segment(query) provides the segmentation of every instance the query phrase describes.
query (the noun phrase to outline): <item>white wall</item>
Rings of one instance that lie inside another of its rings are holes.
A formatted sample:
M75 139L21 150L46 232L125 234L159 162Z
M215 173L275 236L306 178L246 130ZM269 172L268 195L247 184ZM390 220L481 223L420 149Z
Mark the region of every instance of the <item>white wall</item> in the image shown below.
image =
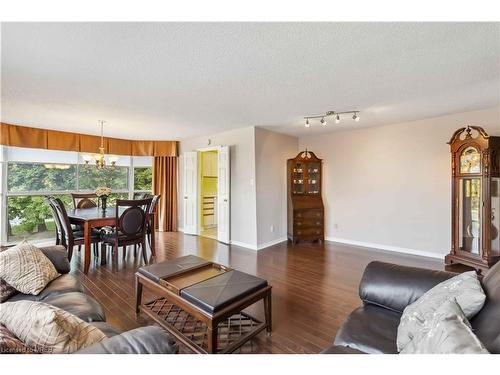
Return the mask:
M323 197L325 205L326 238L339 241L394 250L400 250L442 258L450 249L451 228L450 151L446 143L456 129L468 124L481 126L491 135L500 135L500 107L483 110L456 114L406 123L299 138L299 149L308 148L324 161Z
M295 157L298 152L298 139L294 137L262 129L256 127L255 134L256 180L257 220L257 239L259 249L287 239L287 198L286 194L287 184L287 173L286 160ZM273 225L273 231L270 230Z
M183 184L184 178L182 166L183 162L183 153L187 151L194 151L198 149L208 147L208 139L212 140L210 146L223 145L230 145L231 181L231 243L251 248L257 248L256 209L255 164L255 127L247 127L203 137L192 138L180 141L180 151L178 189L179 227L182 228L183 222L183 206L184 188Z

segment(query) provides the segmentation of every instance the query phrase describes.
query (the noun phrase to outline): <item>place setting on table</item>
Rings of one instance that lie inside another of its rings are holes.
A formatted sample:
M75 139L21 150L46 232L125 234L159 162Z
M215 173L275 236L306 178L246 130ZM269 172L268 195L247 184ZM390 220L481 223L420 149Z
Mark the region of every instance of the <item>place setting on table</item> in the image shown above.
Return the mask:
M94 249L94 256L98 256L98 246L101 245L101 265L105 264L107 247L110 246L116 258L120 246L125 255L127 245L134 245L134 254L139 244L144 261L147 264L147 253L146 242L148 242L152 257L156 255L154 226L156 209L160 196L156 195L145 194L139 199L117 199L113 206L108 206L108 201L112 191L107 187L97 187L93 193L71 193L73 206L68 210L59 198L46 197L46 201L52 210L56 226L56 244L60 244L66 247L68 251L68 257L71 258L74 246L84 247L83 261L84 265L83 271L86 275L90 267L92 245Z

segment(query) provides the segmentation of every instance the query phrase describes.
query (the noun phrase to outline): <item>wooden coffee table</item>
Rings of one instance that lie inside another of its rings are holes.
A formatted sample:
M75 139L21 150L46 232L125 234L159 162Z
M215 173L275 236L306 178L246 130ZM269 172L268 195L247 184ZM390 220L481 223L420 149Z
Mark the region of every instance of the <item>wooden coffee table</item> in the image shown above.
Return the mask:
M142 312L148 316L196 353L231 353L265 329L270 334L272 330L271 305L271 289L266 280L203 259L195 256L189 255L172 260L141 267L136 274L136 314ZM246 308L263 299L265 314L265 323L242 311ZM143 286L159 297L142 304L142 294Z

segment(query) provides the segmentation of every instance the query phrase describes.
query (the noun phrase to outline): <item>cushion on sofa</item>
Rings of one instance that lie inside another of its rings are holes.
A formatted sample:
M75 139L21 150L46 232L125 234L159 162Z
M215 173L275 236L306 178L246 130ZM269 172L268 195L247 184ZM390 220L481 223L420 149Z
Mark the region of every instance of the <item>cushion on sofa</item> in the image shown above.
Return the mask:
M105 340L81 350L76 354L176 354L178 351L178 346L169 334L158 326L147 326L128 331Z
M0 278L0 303L1 303L7 300L17 293L16 289L14 288L4 280Z
M458 304L463 311L465 316L469 319L478 313L483 306L486 298L476 273L473 271L460 274L437 285L426 293L411 305L407 306L402 315L397 334L397 345L398 351L402 351L407 344L421 331L427 329L426 322L431 320L434 314L441 306L444 303L451 298L455 298Z
M11 302L23 300L42 301L50 296L54 296L66 293L73 292L82 292L83 290L82 286L78 279L74 276L69 274L64 274L51 282L37 295L31 295L27 294L19 293L10 298L9 301Z
M26 241L24 241L19 244L0 253L0 277L17 290L25 294L32 294L36 295L42 291L49 282L59 276L59 274L52 263L38 248Z
M426 329L416 333L413 339L405 347L400 354L488 354L488 352L480 341L472 331L470 324L456 300L453 298L443 303L433 314L432 318L426 321Z
M100 330L75 316L61 309L42 302L25 301L5 302L0 310L0 324L2 324L28 346L36 352L47 353L62 354L71 353L104 340L106 337Z
M64 293L47 297L42 302L55 306L74 315L87 322L104 321L106 320L105 312L99 303L91 297L83 293L77 292L71 292L67 293Z
M400 320L401 314L378 306L368 304L355 310L349 315L337 334L334 341L334 345L345 346L367 353L374 354L393 354L397 353L396 343L397 329Z
M3 325L0 325L0 354L30 354L35 353L26 345L17 337Z

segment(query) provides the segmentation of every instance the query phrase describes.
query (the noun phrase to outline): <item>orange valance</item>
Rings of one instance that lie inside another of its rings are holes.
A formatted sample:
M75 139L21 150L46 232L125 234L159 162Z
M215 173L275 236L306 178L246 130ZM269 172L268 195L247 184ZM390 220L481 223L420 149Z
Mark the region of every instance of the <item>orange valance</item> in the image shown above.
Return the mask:
M98 153L101 141L99 136L27 127L9 124L1 123L0 132L0 145L56 150ZM110 154L121 155L146 156L169 156L173 157L178 156L178 141L172 141L130 140L105 137L104 142L105 152Z
M154 155L154 142L152 141L134 141L132 145L132 155L135 156L149 156Z

